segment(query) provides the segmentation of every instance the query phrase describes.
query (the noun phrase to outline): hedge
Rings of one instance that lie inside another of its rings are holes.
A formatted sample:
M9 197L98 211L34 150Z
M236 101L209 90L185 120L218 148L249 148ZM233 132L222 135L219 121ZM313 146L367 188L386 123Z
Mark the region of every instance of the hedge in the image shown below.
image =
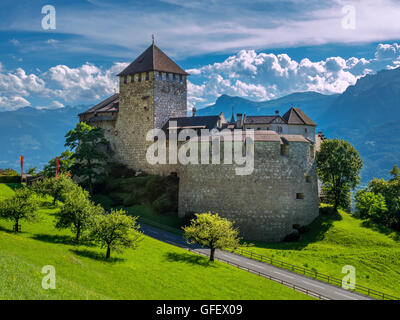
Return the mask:
M20 183L21 181L21 177L19 176L0 176L0 183Z

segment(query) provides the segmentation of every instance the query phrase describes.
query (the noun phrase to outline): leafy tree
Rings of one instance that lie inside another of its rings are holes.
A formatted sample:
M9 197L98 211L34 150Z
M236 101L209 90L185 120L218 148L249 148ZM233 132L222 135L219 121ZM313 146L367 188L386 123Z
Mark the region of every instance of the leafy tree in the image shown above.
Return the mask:
M335 212L340 207L347 209L350 204L350 191L356 187L360 181L360 174L363 164L361 157L355 148L347 141L336 139L331 140L326 140L322 142L320 151L317 154L317 166L318 174L324 185L323 189L327 202L333 205Z
M387 181L383 179L373 179L369 184L367 190L375 194L381 194L384 198L388 209L385 215L385 219L379 222L388 227L400 230L400 178L398 166L394 166L391 172L392 178Z
M359 217L363 219L370 219L378 223L384 223L388 216L386 215L387 209L385 198L380 193L376 194L372 192L368 192L367 190L361 190L357 192L355 197L356 205L356 210Z
M101 180L106 162L107 158L106 149L109 145L107 140L105 138L103 129L99 128L95 128L88 125L85 123L81 122L77 124L75 129L69 131L66 135L66 141L65 146L70 148L74 153L72 157L75 161L71 168L71 172L82 179L82 183L88 185L90 193L92 194L93 188L93 184L96 179Z
M110 258L111 250L120 251L124 248L136 248L141 240L143 239L142 234L139 230L140 226L136 224L138 217L127 216L124 210L112 210L110 213L97 216L95 221L91 230L91 237L95 242L99 243L102 248L107 247L106 255L106 259Z
M39 182L34 185L34 190L38 193L44 195L49 195L53 197L53 205L55 205L57 200L63 200L66 194L78 186L70 177L69 178L66 174L62 174L57 177L45 178L44 177L43 181Z
M71 167L74 163L73 154L70 150L64 150L59 157L59 174L66 174L70 171ZM47 177L54 177L57 175L56 174L57 163L56 158L51 159L48 164L44 166L43 170L43 174Z
M35 167L30 166L25 173L31 175L36 175L38 172L36 165Z
M4 200L0 202L0 217L10 220L14 222L14 231L18 232L21 219L32 223L37 217L37 212L36 212L38 205L33 193L29 188L24 187L16 190L14 195L10 198Z
M13 176L19 176L19 173L16 171L12 169L8 168L6 169L0 169L0 175Z
M210 261L214 261L214 254L216 249L229 248L234 248L239 245L240 239L238 236L238 229L233 228L233 223L227 219L221 217L217 214L209 213L195 214L196 218L191 220L191 224L189 226L183 227L185 233L184 235L190 245L196 243L210 248Z
M76 235L74 240L79 241L83 232L89 229L96 216L104 213L104 209L100 205L96 205L91 201L90 201L88 192L84 190L76 184L65 196L65 201L57 215L56 220L56 228L61 229L70 228Z

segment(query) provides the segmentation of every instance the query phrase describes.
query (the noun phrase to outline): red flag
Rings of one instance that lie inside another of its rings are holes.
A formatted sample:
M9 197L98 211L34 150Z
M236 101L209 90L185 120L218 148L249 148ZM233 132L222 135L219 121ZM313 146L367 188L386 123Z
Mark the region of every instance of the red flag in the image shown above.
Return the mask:
M59 159L57 155L56 160L56 178L58 178L59 168Z
M18 158L20 159L21 171L21 184L23 181L23 164L24 158L25 157L21 156Z

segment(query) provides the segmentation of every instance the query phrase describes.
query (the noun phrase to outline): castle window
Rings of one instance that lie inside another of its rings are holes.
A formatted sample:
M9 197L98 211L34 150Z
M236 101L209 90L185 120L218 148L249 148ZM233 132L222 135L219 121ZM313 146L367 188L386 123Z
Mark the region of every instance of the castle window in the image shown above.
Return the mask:
M182 82L183 80L183 76L181 75L179 75L179 81Z
M128 83L127 82L127 76L125 74L124 79L124 84Z
M281 144L281 155L284 156L289 156L289 145L285 144Z
M176 75L174 74L172 74L172 81L175 82L176 80Z
M166 80L169 81L170 79L170 74L168 73L166 73Z
M306 176L305 179L307 183L311 183L311 177L310 176Z
M140 74L138 74L138 82L141 82L142 80L142 75Z
M307 127L306 129L305 127L305 133L309 132L308 131Z
M131 75L131 83L135 82L134 81L134 75L135 74Z
M304 194L302 193L297 193L296 195L296 199L301 200L305 199L304 198Z
M163 77L162 72L158 72L158 76L159 80L163 80Z
M149 72L146 72L146 78L144 79L149 80Z

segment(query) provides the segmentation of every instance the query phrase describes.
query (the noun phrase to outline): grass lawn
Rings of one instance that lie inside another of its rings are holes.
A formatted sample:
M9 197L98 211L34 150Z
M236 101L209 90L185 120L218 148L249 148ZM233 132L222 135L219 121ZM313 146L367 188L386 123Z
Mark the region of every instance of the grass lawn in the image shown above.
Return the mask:
M342 279L344 275L341 272L344 265L353 265L356 269L356 283L377 290L400 297L400 239L399 234L383 228L378 228L363 221L353 218L349 213L341 212L339 214L321 215L312 223L310 231L304 234L299 242L291 243L254 243L255 246L246 249L279 260Z
M12 222L0 220L0 299L312 299L307 296L274 282L228 265L219 262L209 263L206 258L188 252L146 236L137 250L127 250L122 254L112 253L111 261L104 261L105 250L89 245L77 245L72 240L72 233L68 230L60 231L54 228L54 214L58 209L53 207L49 199L42 201L40 212L41 221L36 223L22 222L22 233L17 234L10 231L12 227ZM55 267L57 276L57 290L45 290L41 288L42 277L41 270L44 265L51 265ZM0 184L0 199L12 195L14 186Z

